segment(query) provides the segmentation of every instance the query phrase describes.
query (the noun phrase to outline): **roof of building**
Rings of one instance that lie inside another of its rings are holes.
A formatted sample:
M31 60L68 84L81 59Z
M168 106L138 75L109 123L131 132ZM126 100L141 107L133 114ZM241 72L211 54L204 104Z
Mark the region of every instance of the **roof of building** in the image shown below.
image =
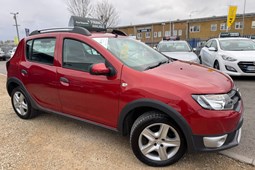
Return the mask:
M184 19L180 20L180 19L170 21L168 20L169 21L156 22L150 23L138 24L132 25L118 26L115 28L121 29L119 28L134 27L139 27L153 25L165 23L169 23L170 22L172 23L187 22L191 23L206 21L218 20L227 19L227 15L223 15L225 16L218 16L206 17L200 18L188 19ZM255 13L247 13L246 12L245 17L254 17L255 15ZM238 14L237 13L236 18L240 18L243 17L243 14Z

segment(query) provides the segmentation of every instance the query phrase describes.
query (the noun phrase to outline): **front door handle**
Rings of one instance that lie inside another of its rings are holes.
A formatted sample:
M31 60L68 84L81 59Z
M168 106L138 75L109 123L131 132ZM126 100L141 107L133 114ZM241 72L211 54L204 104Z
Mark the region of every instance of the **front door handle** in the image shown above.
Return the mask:
M60 77L60 83L65 86L69 86L69 80L68 79L64 77Z

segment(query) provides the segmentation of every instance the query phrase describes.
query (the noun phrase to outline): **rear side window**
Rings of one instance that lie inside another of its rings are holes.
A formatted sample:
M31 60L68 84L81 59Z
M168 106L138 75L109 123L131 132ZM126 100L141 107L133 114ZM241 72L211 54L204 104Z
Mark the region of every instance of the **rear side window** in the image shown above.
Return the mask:
M26 47L26 58L30 61L39 62L41 63L53 65L54 59L54 54L56 39L54 38L45 38L41 39L36 39L28 41L27 40Z
M70 39L66 39L64 40L63 53L63 67L72 69L77 70L88 72L89 68L92 64L101 63L105 63L105 60L103 56L94 49L88 45L82 42L76 40Z

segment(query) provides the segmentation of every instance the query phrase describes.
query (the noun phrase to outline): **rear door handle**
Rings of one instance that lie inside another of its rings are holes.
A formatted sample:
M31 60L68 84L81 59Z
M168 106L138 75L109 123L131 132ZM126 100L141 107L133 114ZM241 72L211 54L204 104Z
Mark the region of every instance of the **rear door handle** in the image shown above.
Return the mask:
M60 77L60 83L65 86L69 86L69 80L68 79L64 77Z
M21 72L22 76L26 76L28 73L26 70L22 69Z

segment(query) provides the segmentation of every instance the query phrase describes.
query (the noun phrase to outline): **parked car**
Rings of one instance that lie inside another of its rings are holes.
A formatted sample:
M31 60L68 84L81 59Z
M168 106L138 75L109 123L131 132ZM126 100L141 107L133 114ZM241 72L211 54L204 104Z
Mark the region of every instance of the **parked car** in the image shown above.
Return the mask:
M202 63L203 64L217 69L232 76L242 76L240 75L249 76L255 76L255 42L250 39L246 38L242 38L238 37L240 38L215 38L208 41L205 46L201 51L199 56Z
M1 60L5 61L6 59L6 57L4 51L3 52L1 48L0 51L0 60Z
M152 166L164 166L172 164L178 161L186 151L190 152L199 151L217 151L233 147L239 144L241 136L241 129L243 121L243 103L238 90L230 77L216 70L193 63L181 61L173 61L145 44L129 38L123 32L116 30L108 32L104 29L100 32L93 32L92 26L89 30L79 27L71 29L51 29L35 31L20 41L16 54L6 63L7 73L7 91L11 98L13 109L20 118L27 119L35 117L40 110L46 112L59 114L105 127L119 132L123 135L129 135L132 149L136 157L145 164Z
M200 63L199 59L195 53L194 54L195 49L194 51L187 42L182 40L172 40L168 39L170 40L163 40L158 44L157 49L158 51L171 58L177 60L189 61L191 62Z
M13 57L13 56L15 53L17 47L14 47L13 49L9 51L10 55L10 58Z

